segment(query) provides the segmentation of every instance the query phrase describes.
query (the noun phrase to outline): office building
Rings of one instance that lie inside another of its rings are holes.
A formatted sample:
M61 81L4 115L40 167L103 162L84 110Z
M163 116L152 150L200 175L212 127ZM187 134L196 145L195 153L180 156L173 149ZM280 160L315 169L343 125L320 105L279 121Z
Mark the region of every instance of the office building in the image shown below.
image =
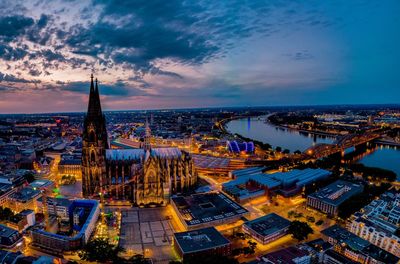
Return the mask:
M341 204L353 196L362 192L363 190L363 185L354 183L341 180L339 180L327 186L312 194L307 197L307 206L318 210L329 215L334 216L338 215L338 209Z
M288 220L274 213L269 214L251 221L246 222L242 227L244 232L250 235L261 244L267 244L284 236L287 234L289 227L291 222Z
M248 211L222 193L216 192L211 192L209 193L204 193L194 194L190 196L179 196L171 198L171 203L179 218L182 223L187 229L191 230L199 228L214 226L232 223L238 220L248 212Z
M22 242L22 236L18 231L14 229L1 224L0 225L0 247L10 249L14 248L19 242Z
M186 232L174 233L174 248L180 257L184 260L188 257L197 257L201 258L202 255L218 255L229 256L231 253L231 245L230 241L221 234L213 227L207 227L209 228L198 229Z
M9 196L7 206L8 207L15 212L20 212L24 210L31 209L37 212L37 200L42 196L41 191L36 189L36 190L31 187L24 187Z

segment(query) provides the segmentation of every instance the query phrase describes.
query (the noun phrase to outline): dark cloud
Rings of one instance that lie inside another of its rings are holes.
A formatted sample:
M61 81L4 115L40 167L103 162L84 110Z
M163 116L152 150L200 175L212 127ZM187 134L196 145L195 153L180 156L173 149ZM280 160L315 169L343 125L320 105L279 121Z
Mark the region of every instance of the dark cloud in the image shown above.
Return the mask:
M0 37L1 37L7 40L13 40L11 39L17 36L22 35L26 32L27 28L31 27L34 23L34 21L32 18L19 15L15 15L17 16L12 16L0 17Z
M103 84L99 83L99 90L102 95L113 96L144 96L148 94L146 92L125 82L121 81L118 81L113 84ZM90 82L71 82L67 83L61 82L57 82L61 90L65 90L79 93L86 94L89 92Z
M30 71L29 69L29 74L32 76L40 76L42 72L37 69L31 69Z
M10 45L0 43L0 58L7 61L18 61L24 59L24 57L29 53L27 52L28 48L27 47L23 48L21 48L17 47L17 48L9 46Z
M46 26L49 21L49 16L44 14L42 14L40 18L37 22L37 26L40 28L44 28Z
M125 64L142 73L165 74L170 74L154 68L154 61L161 59L171 59L187 64L200 64L218 57L223 57L226 50L234 47L234 43L243 38L248 37L260 27L267 26L261 22L255 23L257 18L255 13L260 12L264 15L267 10L262 8L267 3L242 5L240 1L233 1L228 4L216 4L212 2L204 2L173 0L167 1L159 0L149 1L141 0L137 1L121 0L93 0L93 6L98 6L102 8L98 21L87 26L78 24L70 28L68 32L58 32L58 36L65 38L65 43L75 54L91 56L96 58L103 57L115 64ZM90 9L82 11L86 16Z
M36 83L40 81L35 81L29 80L22 78L16 77L15 75L9 74L5 74L1 72L0 73L0 82L4 82L21 83Z

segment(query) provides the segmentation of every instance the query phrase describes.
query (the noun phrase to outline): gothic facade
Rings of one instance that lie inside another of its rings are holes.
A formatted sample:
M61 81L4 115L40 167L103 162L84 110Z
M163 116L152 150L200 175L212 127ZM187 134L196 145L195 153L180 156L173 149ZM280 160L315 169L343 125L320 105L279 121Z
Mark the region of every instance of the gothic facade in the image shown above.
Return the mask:
M150 129L146 121L146 133L141 149L109 149L105 118L102 112L97 81L94 84L92 75L89 99L88 111L84 122L82 157L82 192L85 197L95 197L102 193L106 199L129 201L133 204L141 206L148 205L163 205L168 204L170 195L187 191L197 183L197 175L195 171L193 161L189 153L173 147L163 148L152 148L150 142Z

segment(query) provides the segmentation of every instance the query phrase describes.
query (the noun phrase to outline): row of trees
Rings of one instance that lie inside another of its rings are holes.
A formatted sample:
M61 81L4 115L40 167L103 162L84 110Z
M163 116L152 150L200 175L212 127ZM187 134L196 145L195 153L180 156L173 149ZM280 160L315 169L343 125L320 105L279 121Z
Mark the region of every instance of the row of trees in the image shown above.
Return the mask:
M14 217L15 215L8 207L2 208L4 207L0 207L0 221L7 221Z
M256 249L257 243L250 240L246 243L248 243L248 246L241 248L236 248L232 250L232 254L233 256L237 256L242 254L247 255L254 254Z
M361 173L365 179L371 178L376 181L382 180L391 181L395 181L397 177L397 174L393 171L375 167L368 167L362 164L358 163L353 163L355 164L350 164L348 168L352 171L357 173Z
M74 184L76 183L76 179L75 176L71 175L63 175L61 178L61 183L64 185L69 185Z
M150 264L151 262L142 255L139 254L135 255L128 259L123 258L118 255L125 251L121 247L115 246L109 243L108 239L98 238L88 242L84 248L79 252L79 256L81 260L93 262L107 263L130 264Z

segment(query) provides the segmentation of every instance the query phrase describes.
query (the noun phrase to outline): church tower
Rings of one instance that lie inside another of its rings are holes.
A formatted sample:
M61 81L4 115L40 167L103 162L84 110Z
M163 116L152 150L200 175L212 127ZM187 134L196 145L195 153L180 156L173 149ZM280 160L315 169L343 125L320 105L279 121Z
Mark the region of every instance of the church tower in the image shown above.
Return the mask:
M146 151L151 149L151 131L148 121L147 117L146 116L145 129L144 143L143 147Z
M106 127L105 117L103 113L102 114L97 78L94 85L92 73L91 78L89 100L87 113L84 118L84 123L82 139L82 192L84 197L89 197L98 194L106 183L104 182L106 174L106 149L108 149L108 137Z

